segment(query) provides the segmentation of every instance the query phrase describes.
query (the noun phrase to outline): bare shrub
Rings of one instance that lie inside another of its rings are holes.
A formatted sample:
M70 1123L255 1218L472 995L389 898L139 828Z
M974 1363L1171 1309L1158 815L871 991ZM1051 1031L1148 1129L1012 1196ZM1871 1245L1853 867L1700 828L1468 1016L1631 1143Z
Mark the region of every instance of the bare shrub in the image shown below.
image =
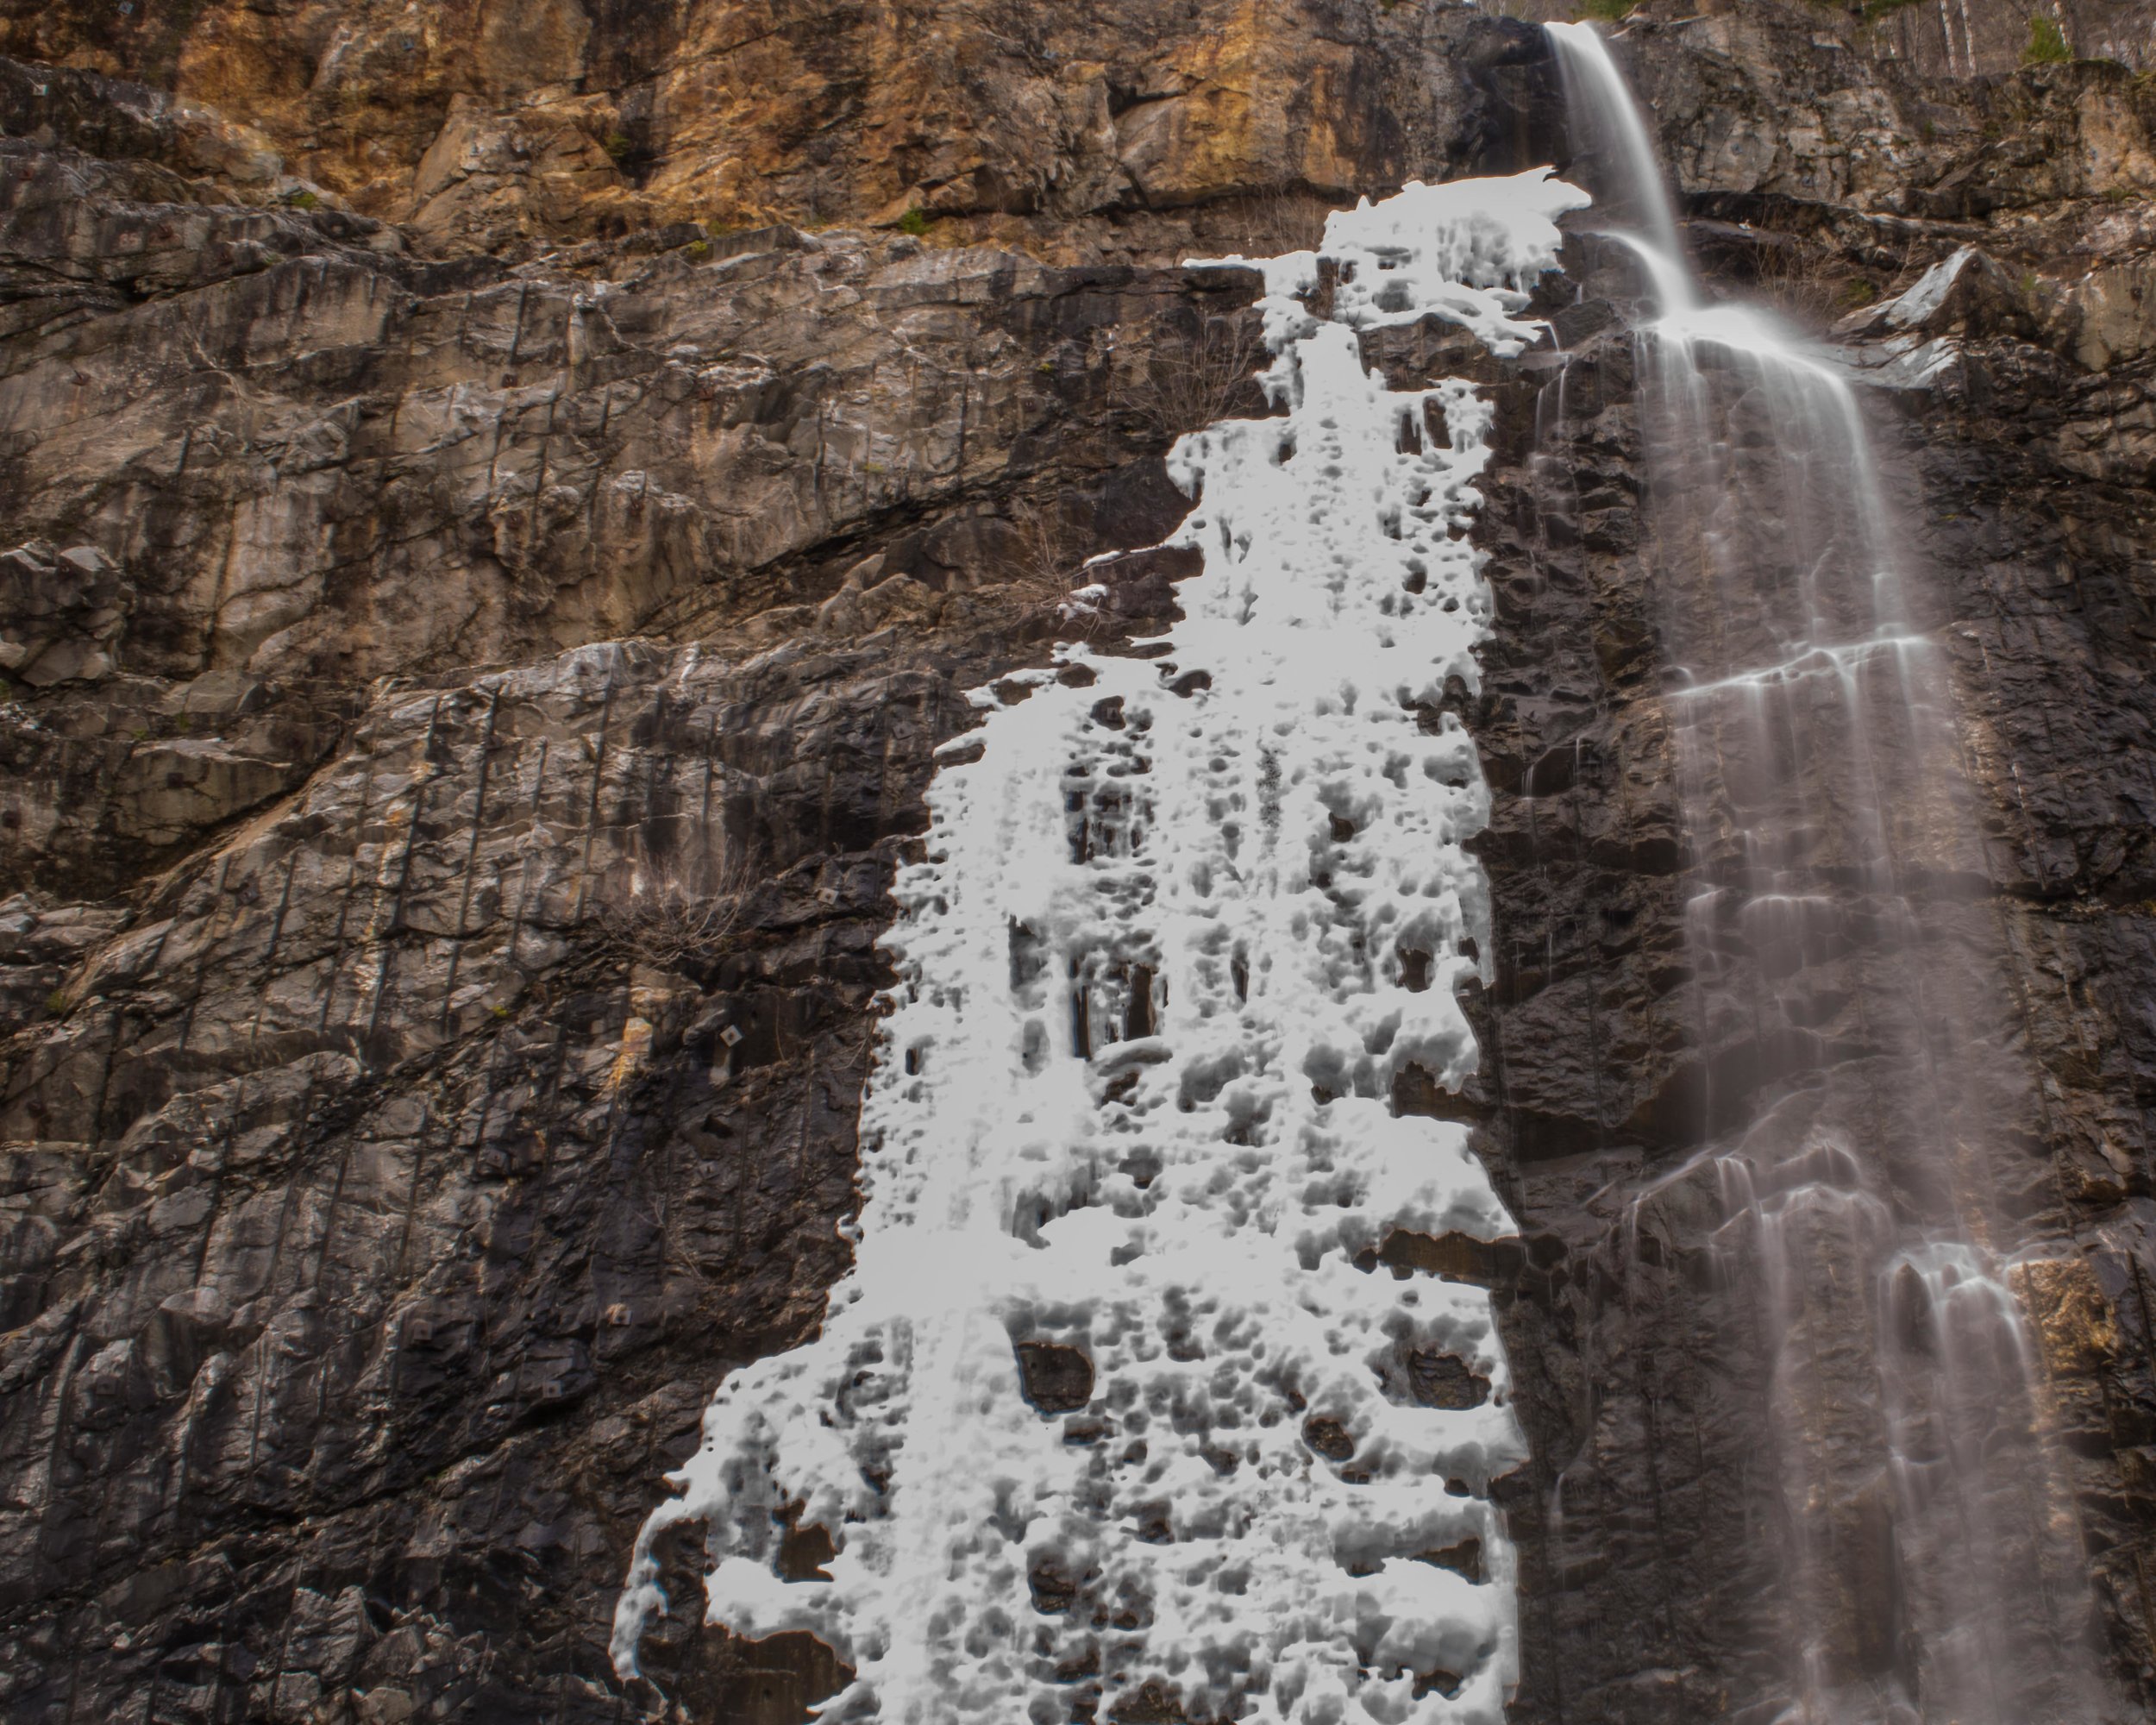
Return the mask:
M1021 500L1007 511L1018 543L1018 584L1050 598L1065 597L1075 584L1071 573L1071 561L1066 551L1062 511L1055 505Z
M1081 567L1083 560L1071 542L1063 511L1055 504L1021 499L1006 511L1017 542L1017 570L1012 584L1032 605L1054 608L1067 633L1090 635L1098 630L1104 619L1097 607L1076 598L1079 590L1088 585Z
M706 859L692 863L656 865L641 859L631 863L621 890L601 900L598 917L610 945L630 960L662 969L681 969L708 963L727 948L742 924L744 905L751 882L739 861L725 863Z
M1748 258L1752 288L1758 296L1801 324L1818 329L1878 300L1896 279L1908 273L1912 252L1905 242L1898 265L1890 254L1859 260L1827 238L1783 234L1760 234Z
M1143 367L1122 388L1123 404L1164 442L1227 417L1247 390L1264 354L1258 325L1253 317L1214 316L1203 318L1179 341L1156 344L1146 356Z
M1331 205L1318 195L1282 190L1254 194L1239 200L1225 223L1229 242L1247 257L1273 257L1300 250L1317 250L1321 245Z
M1831 249L1794 237L1777 236L1775 242L1760 245L1753 262L1753 285L1759 297L1801 323L1815 326L1828 323L1862 302L1863 289L1856 285L1846 263Z

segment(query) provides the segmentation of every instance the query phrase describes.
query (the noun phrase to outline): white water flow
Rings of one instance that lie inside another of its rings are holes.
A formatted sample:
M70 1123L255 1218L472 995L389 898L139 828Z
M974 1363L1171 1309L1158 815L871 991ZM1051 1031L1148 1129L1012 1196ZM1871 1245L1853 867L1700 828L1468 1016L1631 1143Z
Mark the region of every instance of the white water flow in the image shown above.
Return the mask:
M1658 1184L1710 1177L1724 1217L1713 1252L1764 1357L1759 1442L1773 1490L1756 1536L1772 1544L1771 1600L1742 1602L1774 1641L1768 1690L1733 1695L1730 1716L1833 1725L2079 1725L2107 1716L2090 1655L2088 1567L2054 1439L2039 1348L2014 1290L2042 1266L2018 1257L2017 1226L2047 1201L2044 1154L2002 1131L2028 1088L1992 930L1977 900L1984 874L1958 758L1944 656L1916 620L1858 399L1832 357L1756 309L1706 303L1689 274L1643 122L1602 39L1585 25L1551 25L1581 161L1639 223L1617 236L1639 255L1658 309L1634 332L1650 492L1645 544L1675 680L1665 699L1686 812L1699 1158Z
M1472 738L1438 706L1449 675L1474 686L1492 605L1467 536L1492 410L1462 380L1395 392L1363 364L1357 331L1439 315L1511 354L1545 330L1519 315L1559 243L1554 217L1587 200L1546 172L1426 188L1331 216L1322 248L1263 262L1272 418L1219 423L1177 443L1170 470L1198 502L1173 541L1204 553L1173 632L1125 657L1063 646L1054 667L978 693L987 723L943 751L924 859L899 873L895 990L863 1110L857 1254L815 1342L736 1372L710 1405L702 1444L643 1531L617 1619L616 1663L634 1672L670 1528L702 1526L709 1619L743 1636L809 1631L855 1672L824 1719L1053 1724L1177 1702L1190 1719L1499 1725L1517 1672L1513 1552L1486 1488L1524 1456L1487 1292L1374 1261L1394 1233L1494 1239L1513 1226L1459 1126L1393 1111L1396 1084L1460 1085L1479 1057L1453 990L1489 950L1485 881L1462 844L1484 825L1488 799ZM781 1579L777 1550L787 1526L824 1527L837 1548L822 1579ZM1325 316L1310 309L1323 258L1338 270Z

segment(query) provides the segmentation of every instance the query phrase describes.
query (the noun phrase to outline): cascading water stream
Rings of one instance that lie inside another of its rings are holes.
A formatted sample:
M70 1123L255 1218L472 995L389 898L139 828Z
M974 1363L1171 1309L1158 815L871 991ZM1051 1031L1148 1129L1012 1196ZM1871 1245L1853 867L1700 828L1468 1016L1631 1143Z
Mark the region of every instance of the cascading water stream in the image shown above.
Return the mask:
M1985 878L1958 756L1944 656L1917 619L1856 393L1831 357L1754 309L1707 303L1690 276L1645 126L1602 39L1587 25L1551 25L1580 157L1617 179L1608 202L1635 212L1636 230L1614 235L1639 256L1658 309L1634 330L1648 486L1646 543L1673 679L1665 696L1691 852L1688 925L1700 1153L1642 1193L1634 1207L1706 1177L1723 1217L1712 1254L1763 1359L1758 1446L1771 1459L1771 1600L1752 1603L1776 1647L1766 1680L1736 1678L1728 1716L1823 1725L2078 1725L2110 1716L2089 1653L2086 1563L2049 1423L2041 1363L2014 1294L2023 1220L2041 1207L2040 1164L1993 1126L2026 1064L1993 1000L2006 993L1996 938L1968 885Z
M746 1636L811 1631L856 1673L824 1718L1050 1724L1121 1711L1149 1689L1194 1719L1498 1725L1518 1672L1511 1547L1486 1488L1524 1455L1488 1292L1461 1282L1382 1271L1376 1258L1395 1233L1491 1240L1513 1229L1461 1126L1394 1107L1402 1088L1460 1086L1479 1057L1453 990L1489 950L1486 885L1463 844L1484 825L1488 801L1473 740L1440 706L1448 677L1474 686L1491 601L1467 537L1493 410L1461 380L1395 392L1363 363L1358 332L1437 314L1511 354L1545 329L1519 317L1559 242L1553 218L1587 200L1546 172L1426 188L1331 217L1323 248L1263 263L1273 418L1219 423L1178 443L1170 468L1198 502L1174 542L1203 552L1174 632L1125 657L1064 646L1053 667L978 693L987 723L945 750L924 859L899 871L895 991L864 1108L857 1256L814 1343L736 1372L708 1409L703 1445L644 1530L617 1621L616 1663L634 1672L669 1529L703 1525L710 1619ZM816 1525L837 1549L816 1579L781 1578L783 1536ZM1327 312L1310 310L1322 260L1332 267Z

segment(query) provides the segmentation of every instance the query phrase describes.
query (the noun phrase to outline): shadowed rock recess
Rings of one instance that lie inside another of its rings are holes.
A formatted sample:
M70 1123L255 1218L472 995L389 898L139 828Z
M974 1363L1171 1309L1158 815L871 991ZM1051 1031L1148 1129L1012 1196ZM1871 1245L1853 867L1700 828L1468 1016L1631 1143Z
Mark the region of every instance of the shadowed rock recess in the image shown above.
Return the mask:
M849 1675L805 1634L749 1643L697 1621L703 1544L684 1527L654 1552L673 1603L624 1684L607 1643L633 1540L728 1371L811 1338L843 1270L895 869L918 849L936 750L981 718L967 692L1045 665L1059 637L1113 654L1169 624L1195 554L1154 549L1189 508L1163 459L1175 435L1263 405L1255 273L1181 260L1313 245L1326 210L1406 183L1572 162L1556 67L1534 23L1439 0L1085 2L471 0L454 5L0 3L0 1712L11 1721L799 1722ZM1848 348L1905 551L1914 624L1944 650L1958 770L1899 806L1900 882L1983 1076L1951 1101L2027 1264L2015 1277L2068 1525L2096 1588L2089 1660L2125 1709L2156 1708L2156 100L2152 11L2138 0L2066 0L2041 64L2019 7L1652 3L1610 34L1652 123L1706 289L1762 299ZM1721 927L1708 1031L1689 909L1717 857L1687 817L1672 704L1685 586L1651 498L1634 337L1640 281L1585 210L1535 303L1553 342L1501 359L1438 318L1362 336L1395 390L1469 377L1496 410L1475 528L1495 605L1479 689L1450 686L1488 778L1491 944L1463 997L1482 1064L1457 1095L1405 1071L1392 1107L1465 1122L1519 1237L1393 1235L1368 1268L1492 1288L1529 1459L1494 1487L1518 1552L1519 1721L1707 1725L1779 1695L1766 1356L1720 1266L1720 1200L1695 1160L1791 1094L1863 1095L1872 1057L1928 1028L1865 1019L1881 951L1852 927L1781 951ZM1829 1515L1825 1658L1845 1688L1905 1682L1896 1561L1859 1481ZM1037 1342L1013 1363L1033 1406L1082 1427L1097 1380L1081 1350ZM1864 1463L1844 1375L1806 1428L1837 1481ZM1475 1407L1490 1386L1438 1354L1410 1374L1421 1406ZM829 1529L788 1524L775 1560L800 1579L833 1554ZM1068 1618L1086 1578L1041 1572L1034 1609ZM1148 1690L1114 1717L1182 1719L1175 1696ZM1320 1457L1353 1440L1316 1409L1303 1435ZM1427 1558L1481 1580L1482 1552Z

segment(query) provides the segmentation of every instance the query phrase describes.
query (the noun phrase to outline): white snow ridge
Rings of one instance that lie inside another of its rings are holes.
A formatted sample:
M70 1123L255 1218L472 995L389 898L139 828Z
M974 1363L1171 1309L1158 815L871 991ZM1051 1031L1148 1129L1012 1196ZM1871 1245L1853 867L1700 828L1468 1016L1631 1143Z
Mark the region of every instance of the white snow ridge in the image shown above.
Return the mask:
M806 1629L857 1672L820 1716L898 1725L1106 1720L1148 1684L1194 1720L1500 1724L1516 1665L1512 1551L1485 1488L1525 1456L1488 1295L1477 1287L1368 1266L1394 1230L1494 1239L1514 1229L1459 1126L1391 1112L1395 1077L1411 1064L1457 1089L1479 1057L1453 990L1489 947L1483 877L1461 844L1485 823L1488 799L1471 737L1436 707L1449 674L1474 687L1491 604L1467 530L1491 411L1463 381L1396 393L1363 368L1355 329L1438 313L1511 354L1542 330L1517 317L1582 193L1544 172L1407 191L1330 218L1324 250L1267 261L1268 388L1286 417L1220 423L1178 443L1170 468L1199 502L1173 542L1203 550L1204 569L1179 589L1187 617L1147 659L1059 649L1056 667L976 694L987 725L951 744L931 791L928 861L901 871L888 949L901 978L864 1107L858 1254L814 1343L734 1373L706 1412L704 1445L645 1527L616 1621L615 1660L629 1674L658 1593L651 1540L677 1522L706 1524L710 1619L748 1637ZM827 1580L783 1581L774 1565L786 1516L835 1540ZM1067 1397L1027 1401L1016 1350L1037 1343L1083 1352L1056 1356ZM1322 254L1339 267L1330 320L1306 309Z

